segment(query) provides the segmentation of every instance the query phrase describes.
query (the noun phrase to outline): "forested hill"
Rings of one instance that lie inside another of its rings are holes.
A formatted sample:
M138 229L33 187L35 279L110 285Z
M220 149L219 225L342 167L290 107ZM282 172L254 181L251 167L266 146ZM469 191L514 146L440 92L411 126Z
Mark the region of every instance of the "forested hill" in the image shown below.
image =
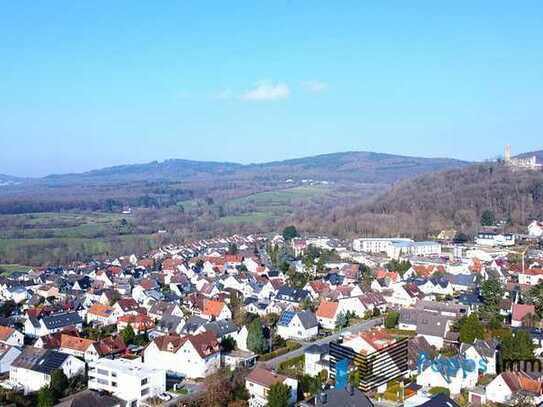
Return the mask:
M105 184L140 181L190 181L213 178L236 179L274 179L295 178L293 179L312 178L330 181L349 181L375 183L392 183L398 180L430 172L465 166L467 162L445 158L421 158L369 152L343 152L258 164L243 164L224 162L209 162L174 159L143 164L123 165L74 174L59 174L31 180L35 184L59 185L80 184Z
M543 171L513 170L499 163L487 163L437 173L427 174L416 178L400 182L369 202L348 208L338 208L323 218L302 219L305 229L316 231L324 231L329 226L338 234L346 236L376 235L391 236L405 235L420 238L427 238L446 228L454 228L470 235L475 234L479 228L482 211L492 210L498 220L507 220L510 230L523 231L530 220L543 218Z

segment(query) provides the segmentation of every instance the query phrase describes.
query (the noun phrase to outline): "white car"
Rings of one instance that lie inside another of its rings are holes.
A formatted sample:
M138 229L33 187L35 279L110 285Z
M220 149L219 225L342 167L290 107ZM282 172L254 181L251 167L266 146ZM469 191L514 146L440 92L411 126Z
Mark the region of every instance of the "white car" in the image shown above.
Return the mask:
M169 401L171 398L171 396L165 393L162 393L157 396L160 400L165 401Z

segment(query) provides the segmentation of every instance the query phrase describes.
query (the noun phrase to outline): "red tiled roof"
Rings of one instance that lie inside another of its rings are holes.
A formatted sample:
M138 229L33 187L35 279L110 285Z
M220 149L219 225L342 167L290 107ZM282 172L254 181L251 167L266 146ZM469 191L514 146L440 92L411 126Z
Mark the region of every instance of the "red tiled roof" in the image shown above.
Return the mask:
M215 316L213 317L218 317L222 311L225 305L223 302L219 301L205 299L203 304L203 308L202 312L204 315Z
M316 312L316 316L318 317L331 319L332 317L333 319L336 314L337 310L339 304L336 302L331 302L323 300L321 300L320 304Z
M3 341L8 339L15 331L15 329L10 327L0 326L0 341Z
M514 303L513 305L512 303L512 320L515 321L522 321L523 318L528 315L535 315L535 306L532 304L518 304Z
M82 352L85 352L89 347L95 343L95 341L88 339L78 337L64 334L62 334L60 338L60 347L63 348L70 349Z

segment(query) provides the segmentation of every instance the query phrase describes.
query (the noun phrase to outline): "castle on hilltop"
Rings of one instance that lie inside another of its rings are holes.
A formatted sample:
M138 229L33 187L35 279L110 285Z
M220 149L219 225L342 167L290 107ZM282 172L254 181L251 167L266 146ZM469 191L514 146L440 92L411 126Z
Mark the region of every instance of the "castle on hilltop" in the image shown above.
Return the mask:
M537 162L537 157L533 156L528 158L513 158L511 151L511 146L506 144L504 154L504 161L506 165L513 168L524 169L529 169L534 170L543 169L543 164Z

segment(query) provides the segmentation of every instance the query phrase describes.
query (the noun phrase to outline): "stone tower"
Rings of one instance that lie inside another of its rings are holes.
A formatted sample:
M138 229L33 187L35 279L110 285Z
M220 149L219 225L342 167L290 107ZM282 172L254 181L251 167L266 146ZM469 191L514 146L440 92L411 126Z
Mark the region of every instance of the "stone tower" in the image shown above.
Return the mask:
M509 144L505 146L504 155L504 161L506 162L510 162L511 160L511 144L510 146Z

